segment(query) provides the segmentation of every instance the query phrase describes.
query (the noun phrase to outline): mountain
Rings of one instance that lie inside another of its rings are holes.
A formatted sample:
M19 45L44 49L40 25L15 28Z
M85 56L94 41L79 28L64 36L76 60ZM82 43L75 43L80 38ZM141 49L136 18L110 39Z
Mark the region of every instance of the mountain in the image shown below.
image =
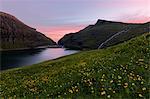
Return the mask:
M150 58L150 34L145 34L134 38L124 43L122 43L106 49L100 49L88 51L82 51L78 53L53 60L48 61L37 64L31 66L21 67L20 68L7 70L0 73L1 78L0 82L1 86L1 90L0 97L14 97L17 99L29 99L32 97L40 98L43 99L44 97L50 99L70 99L68 98L75 99L149 99L149 84L150 86L149 78L150 70L149 72L150 64L149 60Z
M43 34L37 31L36 30L36 29L30 27L25 24L19 20L15 17L9 14L2 12L0 12L0 24L1 22L0 29L0 35L1 37L0 42L1 50L6 49L10 49L27 48L32 48L40 46L51 45L56 45L56 43L54 41L47 37Z
M150 22L145 23L141 24L127 23L119 22L115 22L111 21L101 20L99 19L96 23L95 25L90 25L85 28L84 29L79 31L79 32L67 34L57 42L59 43L57 44L62 45L67 48L74 49L90 49L105 48L109 46L111 46L125 41L142 34L145 33L149 32L149 28Z

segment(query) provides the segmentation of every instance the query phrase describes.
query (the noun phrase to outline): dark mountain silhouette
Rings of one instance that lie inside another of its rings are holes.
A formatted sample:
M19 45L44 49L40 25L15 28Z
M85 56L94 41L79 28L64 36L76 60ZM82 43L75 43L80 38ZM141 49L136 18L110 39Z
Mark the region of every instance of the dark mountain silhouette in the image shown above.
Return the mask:
M76 33L73 33L67 34L57 42L59 43L57 44L62 45L67 48L74 49L90 49L105 48L109 46L111 46L125 41L142 34L148 32L149 32L149 24L150 22L145 23L141 24L127 23L117 22L102 20L98 20L95 25L90 25Z
M1 50L4 49L9 49L26 48L34 48L39 46L52 45L56 45L56 43L54 41L47 37L43 34L37 31L36 30L36 29L30 27L25 24L19 20L15 17L9 14L2 12L0 12L0 35L1 37L0 42Z

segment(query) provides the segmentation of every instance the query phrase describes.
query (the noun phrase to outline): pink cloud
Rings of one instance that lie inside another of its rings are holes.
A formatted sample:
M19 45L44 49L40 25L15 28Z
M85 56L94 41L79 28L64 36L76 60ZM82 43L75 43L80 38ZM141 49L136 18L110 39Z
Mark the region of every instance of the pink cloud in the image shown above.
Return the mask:
M150 20L150 16L145 14L146 13L142 13L141 11L136 12L138 13L130 14L126 14L122 15L117 18L119 22L120 21L121 21L129 23L142 23L149 22Z
M121 8L126 7L130 7L128 8L137 7L141 7L139 6L145 7L149 7L149 5L150 1L148 0L111 0L108 2L102 1L96 2L98 3L94 6L101 7L110 7L111 8L116 7L120 8L123 7Z
M140 18L129 19L125 21L127 22L130 23L142 23L149 22L150 21L150 17L142 17Z
M85 26L86 25L81 25L75 26L71 25L73 26L60 26L56 27L46 26L41 26L37 27L37 30L43 33L50 38L57 42L60 38L62 38L65 34L72 33L76 32L84 28Z

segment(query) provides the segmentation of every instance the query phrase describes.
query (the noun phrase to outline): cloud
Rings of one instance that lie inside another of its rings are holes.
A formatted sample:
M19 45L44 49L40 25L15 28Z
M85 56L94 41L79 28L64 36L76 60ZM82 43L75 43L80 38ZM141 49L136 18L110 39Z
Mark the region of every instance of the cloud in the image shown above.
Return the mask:
M126 22L131 23L142 23L149 22L150 20L150 16L146 13L148 12L138 11L135 13L131 14L127 14L121 15L117 18L115 18L119 20L118 21Z
M87 25L75 25L77 26L73 25L67 26L63 25L65 26L59 26L53 27L55 26L51 27L53 26L39 26L38 25L37 30L43 33L47 36L51 38L55 41L56 41L56 42L66 34L71 33L77 32L85 27Z

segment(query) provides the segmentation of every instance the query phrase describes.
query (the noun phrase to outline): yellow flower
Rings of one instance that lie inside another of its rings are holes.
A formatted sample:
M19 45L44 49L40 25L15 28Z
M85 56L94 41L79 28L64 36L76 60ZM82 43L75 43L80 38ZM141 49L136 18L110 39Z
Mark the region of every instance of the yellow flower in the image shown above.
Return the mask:
M143 80L141 83L142 84L144 84Z
M114 90L113 93L116 93Z
M135 84L136 83L132 83L133 87Z
M124 83L124 88L127 88L128 87L128 83Z
M107 88L110 90L112 90L112 88Z
M139 82L141 79L139 76L138 78Z
M106 96L109 98L110 98L110 95Z
M77 86L74 87L77 88Z
M80 90L76 89L76 93L77 92Z
M144 87L141 89L144 91L147 89Z
M69 91L70 93L74 93L73 92L70 88Z
M59 94L58 97L61 97Z
M105 95L107 93L104 91L100 93L102 94L100 95Z
M92 85L92 82L89 82L90 85Z
M111 80L110 83L113 83L113 80Z
M139 94L139 97L143 97L143 95L141 94Z
M137 61L144 61L144 59L140 59Z
M118 79L122 79L122 77L118 75Z

